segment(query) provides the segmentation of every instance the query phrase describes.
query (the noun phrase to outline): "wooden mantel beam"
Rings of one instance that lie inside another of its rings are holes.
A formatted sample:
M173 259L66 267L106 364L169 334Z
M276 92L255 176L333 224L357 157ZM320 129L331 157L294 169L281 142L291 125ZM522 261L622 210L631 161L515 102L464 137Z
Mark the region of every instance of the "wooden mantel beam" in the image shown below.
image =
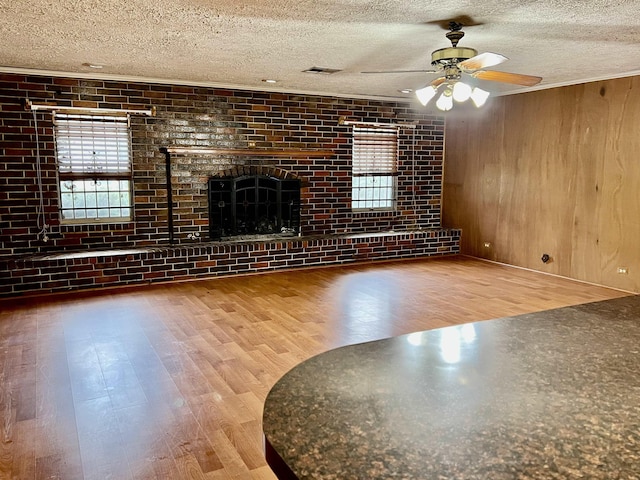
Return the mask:
M211 155L226 155L272 157L329 157L334 155L333 150L311 150L289 149L265 149L251 148L241 149L186 147L181 147L173 146L162 149L165 153L185 155L189 154L200 155L206 154Z

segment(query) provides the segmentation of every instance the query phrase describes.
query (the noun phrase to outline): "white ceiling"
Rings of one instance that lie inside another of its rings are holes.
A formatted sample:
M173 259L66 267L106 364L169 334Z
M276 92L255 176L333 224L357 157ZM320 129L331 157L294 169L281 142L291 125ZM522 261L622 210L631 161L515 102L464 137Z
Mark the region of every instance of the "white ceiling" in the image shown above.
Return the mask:
M491 0L486 2L439 0L217 0L0 0L0 71L56 72L96 78L121 78L178 83L375 98L414 98L398 91L403 88L418 89L437 76L433 74L361 74L365 70L428 69L431 50L451 46L437 22L467 16L469 25L459 45L506 55L510 60L493 69L542 76L545 80L534 89L630 75L640 74L640 0ZM495 93L518 93L526 88L481 81L482 87ZM310 67L327 67L342 70L332 75L302 73ZM99 71L82 64L104 65ZM277 79L277 84L264 84L263 79Z

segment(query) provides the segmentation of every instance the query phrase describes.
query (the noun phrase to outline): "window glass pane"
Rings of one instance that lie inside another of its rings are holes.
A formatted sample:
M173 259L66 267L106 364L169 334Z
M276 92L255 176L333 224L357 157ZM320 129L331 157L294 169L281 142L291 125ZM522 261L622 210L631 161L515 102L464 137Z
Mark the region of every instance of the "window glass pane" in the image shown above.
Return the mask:
M85 201L87 208L96 207L96 191L93 191L85 193Z
M61 204L63 209L66 209L73 208L73 195L70 193L62 193L61 196Z
M81 209L85 207L85 201L84 190L75 190L73 196L74 209L75 208L79 208Z
M112 206L119 206L120 204L120 196L118 192L117 191L115 192L111 191L110 193L109 191L109 205Z
M61 213L63 219L84 219L96 221L114 219L129 219L131 215L131 210L129 202L131 195L129 189L130 181L122 182L118 181L113 184L117 187L124 185L127 190L123 191L103 192L98 191L108 182L97 182L81 180L70 181L61 182L61 190L70 191L74 193L61 193Z
M366 190L364 190L366 200L371 201L373 198L373 190L369 184L367 189L366 187Z
M97 195L97 206L100 207L108 207L109 203L109 198L108 193L104 192L98 192Z
M395 201L394 176L381 176L353 177L359 179L353 183L352 194L352 209L393 209Z

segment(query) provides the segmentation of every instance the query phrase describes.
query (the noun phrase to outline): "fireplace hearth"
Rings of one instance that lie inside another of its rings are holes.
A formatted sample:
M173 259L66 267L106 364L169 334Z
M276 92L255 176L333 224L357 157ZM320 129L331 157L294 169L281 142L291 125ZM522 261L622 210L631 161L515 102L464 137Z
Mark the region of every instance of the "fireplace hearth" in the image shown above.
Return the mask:
M300 180L295 178L282 178L269 174L251 172L246 174L213 177L209 179L208 186L210 238L214 240L223 239L250 239L254 236L259 237L270 236L292 236L300 233Z

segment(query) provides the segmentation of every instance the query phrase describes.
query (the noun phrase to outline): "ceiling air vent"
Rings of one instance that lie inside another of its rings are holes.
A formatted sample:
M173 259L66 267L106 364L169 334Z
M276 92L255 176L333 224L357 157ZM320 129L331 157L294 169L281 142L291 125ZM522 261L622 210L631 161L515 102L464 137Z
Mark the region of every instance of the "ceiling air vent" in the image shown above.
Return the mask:
M310 68L303 71L303 73L320 74L328 75L336 73L341 71L341 69L335 69L320 67L315 67L315 66Z

